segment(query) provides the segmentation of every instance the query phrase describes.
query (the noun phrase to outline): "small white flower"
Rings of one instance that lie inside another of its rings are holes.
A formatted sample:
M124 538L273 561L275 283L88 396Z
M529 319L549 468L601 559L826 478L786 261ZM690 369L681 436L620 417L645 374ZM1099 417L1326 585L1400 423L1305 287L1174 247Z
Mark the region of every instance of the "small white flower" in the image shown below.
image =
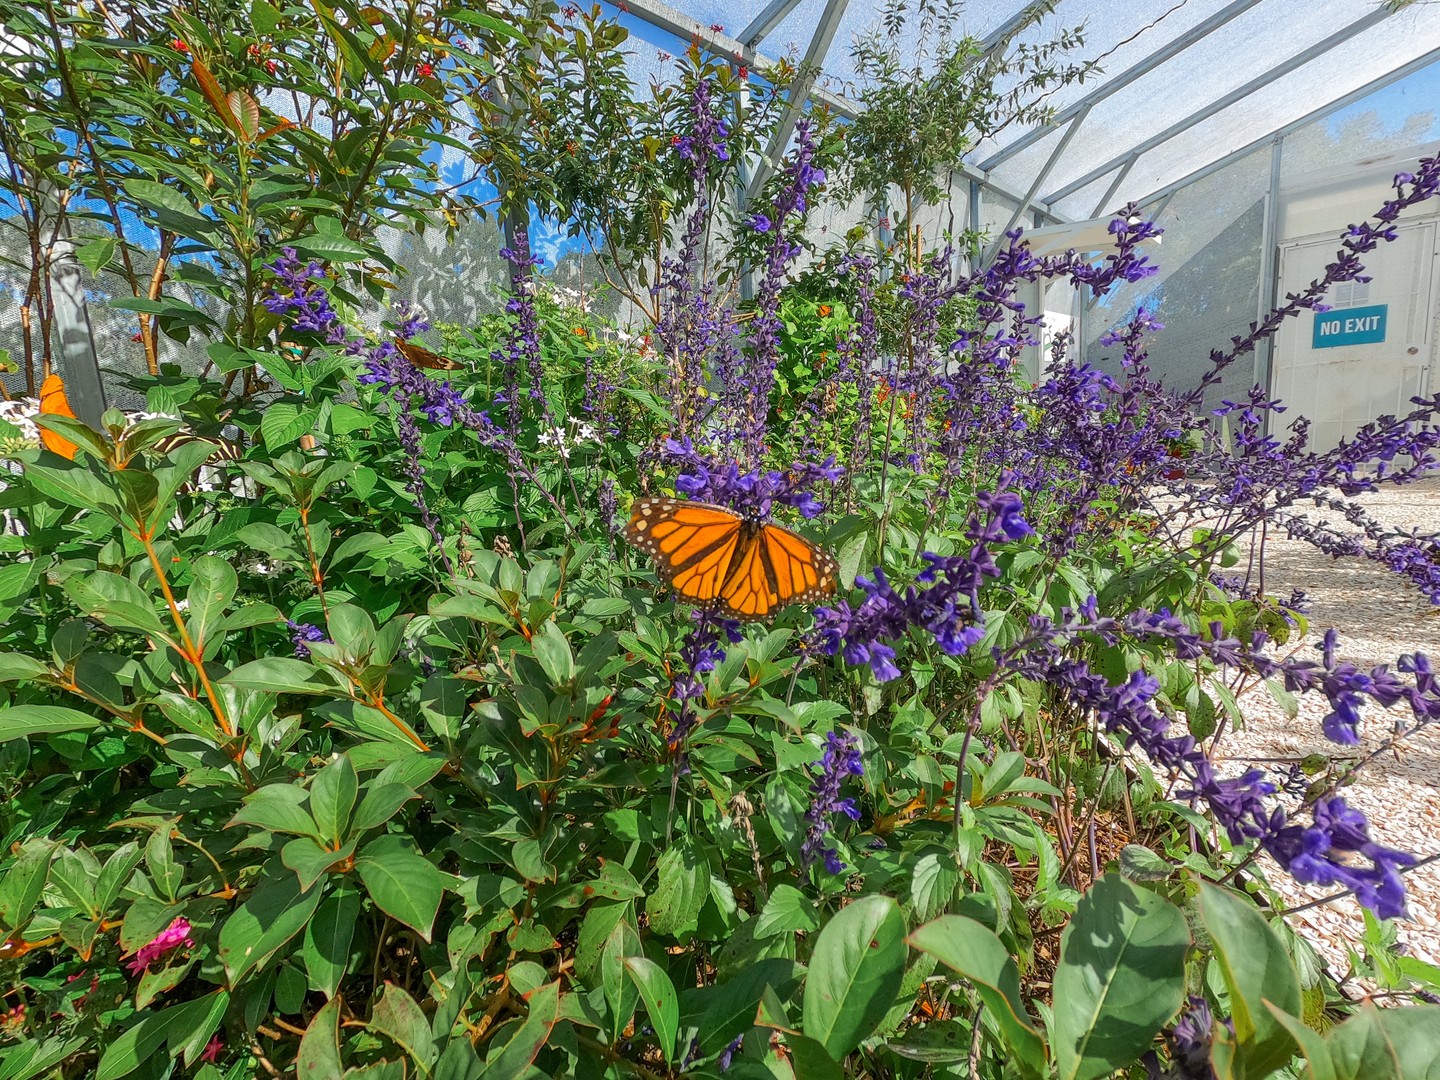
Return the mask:
M594 427L588 423L581 423L576 434L577 440L584 441L598 441L598 433Z

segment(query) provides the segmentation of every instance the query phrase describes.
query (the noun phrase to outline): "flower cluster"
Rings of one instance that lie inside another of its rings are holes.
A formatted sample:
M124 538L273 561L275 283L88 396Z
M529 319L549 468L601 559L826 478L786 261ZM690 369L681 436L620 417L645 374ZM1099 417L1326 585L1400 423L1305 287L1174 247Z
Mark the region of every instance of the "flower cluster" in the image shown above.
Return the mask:
M820 860L828 872L834 874L843 872L846 865L839 857L837 850L828 841L836 814L841 814L853 821L859 821L860 813L853 798L840 796L841 788L846 778L862 776L864 771L858 738L851 732L840 734L832 731L827 735L825 751L815 770L810 787L810 801L804 816L808 827L800 852L801 864L806 870Z
M1336 797L1316 802L1311 826L1294 824L1286 810L1267 801L1279 790L1258 768L1235 777L1221 778L1201 745L1188 733L1172 734L1172 722L1153 705L1160 681L1142 669L1117 686L1062 649L1079 633L1092 633L1113 644L1122 632L1133 639L1166 641L1179 659L1206 659L1219 666L1279 679L1293 692L1323 692L1333 707L1321 725L1327 735L1338 742L1355 742L1361 707L1367 697L1385 707L1408 700L1419 725L1440 717L1440 690L1423 655L1401 658L1401 670L1415 673L1414 686L1408 686L1382 665L1366 673L1337 660L1334 630L1325 635L1320 664L1306 660L1278 660L1266 654L1264 635L1257 633L1249 645L1220 636L1218 623L1207 638L1169 614L1135 611L1122 621L1100 616L1093 597L1077 612L1068 612L1060 625L1032 616L1032 634L996 655L997 673L1007 670L1050 685L1081 711L1094 716L1101 729L1120 738L1128 748L1140 750L1161 768L1185 779L1183 796L1203 802L1234 844L1257 843L1300 882L1343 885L1383 919L1404 915L1406 899L1400 870L1416 861L1412 855L1371 842L1365 817Z
M328 291L319 283L328 279L323 264L316 260L301 264L294 247L284 247L281 256L265 266L275 276L276 282L262 303L268 312L288 318L294 330L319 334L327 344L338 345L347 342L347 333L338 313L333 308Z
M322 629L316 625L287 620L287 625L291 632L291 641L294 647L296 657L300 659L307 659L311 656L310 643L329 643L330 640Z
M695 724L697 716L694 703L703 693L702 675L709 673L727 656L723 642L736 643L742 639L740 624L736 621L719 617L703 608L692 611L693 626L687 634L680 651L680 664L684 671L677 674L672 683L672 696L677 705L677 714L667 738L670 749L683 753L683 746Z
M718 464L696 450L689 438L679 440L667 439L663 447L664 460L680 469L675 488L692 499L722 505L743 516L759 519L768 518L776 504L792 507L808 520L816 517L825 509L811 489L820 484L834 484L845 471L836 465L833 456L820 463L797 463L786 471L757 469L743 473L737 463Z
M193 948L192 927L188 920L183 917L177 917L153 939L137 951L134 957L126 966L130 974L139 975L148 971L151 965L179 947Z
M885 682L901 676L893 644L915 627L927 632L946 655L963 655L985 636L979 594L985 579L1000 575L988 546L1006 539L1019 540L1034 533L1024 518L1021 498L1003 489L993 493L983 493L977 501L984 518L973 516L966 535L973 543L968 554L951 556L922 553L927 565L915 578L925 587L911 586L897 593L880 566L875 568L873 578L857 577L856 583L866 595L857 608L843 599L832 607L817 608L812 647L827 655L840 654L848 665L868 665L876 681Z

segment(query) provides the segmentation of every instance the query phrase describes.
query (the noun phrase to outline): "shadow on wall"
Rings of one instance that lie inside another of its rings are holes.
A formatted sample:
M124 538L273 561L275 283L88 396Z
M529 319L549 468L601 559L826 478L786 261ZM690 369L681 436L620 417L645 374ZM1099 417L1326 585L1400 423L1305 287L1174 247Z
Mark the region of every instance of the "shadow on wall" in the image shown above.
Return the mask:
M1153 337L1150 361L1155 376L1175 390L1189 390L1209 368L1209 351L1226 346L1233 336L1246 333L1258 314L1264 203L1261 198L1179 267L1172 270L1164 266L1165 250L1163 243L1155 259L1162 265L1162 274L1145 294L1131 300L1123 314L1112 323L1101 307L1088 310L1084 359L1115 376L1119 374L1121 349L1102 347L1097 341L1104 331L1129 319L1143 305L1166 327ZM1207 398L1207 407L1238 393L1243 394L1253 383L1253 366L1244 361L1233 364ZM1166 227L1183 228L1183 223L1170 222Z

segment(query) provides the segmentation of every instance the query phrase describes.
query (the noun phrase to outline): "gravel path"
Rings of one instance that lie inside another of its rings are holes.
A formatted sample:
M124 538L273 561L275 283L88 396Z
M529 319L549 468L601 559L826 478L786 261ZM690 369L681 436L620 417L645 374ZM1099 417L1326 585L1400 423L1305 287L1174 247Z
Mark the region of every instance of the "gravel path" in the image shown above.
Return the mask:
M1360 558L1334 560L1304 543L1271 535L1267 541L1265 592L1285 597L1293 586L1307 590L1310 600L1310 632L1298 655L1307 656L1329 626L1339 630L1339 658L1367 667L1394 662L1399 654L1418 651L1440 658L1440 611L1394 573ZM1387 752L1368 764L1342 792L1347 802L1366 813L1378 842L1423 856L1440 851L1440 724L1413 735L1395 755ZM1300 699L1301 713L1292 721L1261 685L1240 697L1247 719L1246 730L1224 736L1219 754L1240 761L1263 757L1299 758L1312 753L1355 753L1324 740L1319 724L1327 709L1324 697L1315 693ZM1398 942L1409 955L1440 965L1440 865L1437 861L1406 874L1410 917L1396 922ZM1337 975L1349 970L1348 950L1360 941L1364 926L1358 903L1348 898L1292 915L1289 922L1320 950ZM1398 527L1440 531L1440 480L1363 496L1358 500L1379 519ZM1270 862L1265 875L1290 906L1333 893L1335 888L1303 886ZM1363 728L1361 755L1391 734L1388 720L1372 706ZM1410 715L1402 704L1395 715Z

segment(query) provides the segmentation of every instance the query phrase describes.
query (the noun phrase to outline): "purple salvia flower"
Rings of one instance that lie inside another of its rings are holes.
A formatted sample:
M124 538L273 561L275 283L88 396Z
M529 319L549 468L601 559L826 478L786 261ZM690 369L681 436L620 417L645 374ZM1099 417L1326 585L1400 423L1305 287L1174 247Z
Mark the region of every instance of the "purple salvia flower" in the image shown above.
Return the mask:
M841 734L832 731L827 735L825 751L814 772L810 788L810 802L804 816L809 828L800 850L801 866L807 870L820 860L830 874L842 873L847 865L840 860L836 848L827 841L836 815L841 813L853 821L859 821L860 813L853 799L840 796L841 788L846 778L862 776L864 772L858 737L849 732Z
M296 657L300 659L309 659L311 654L309 644L318 642L329 643L330 640L322 629L316 625L287 620L287 625L291 632L291 641L294 647Z

